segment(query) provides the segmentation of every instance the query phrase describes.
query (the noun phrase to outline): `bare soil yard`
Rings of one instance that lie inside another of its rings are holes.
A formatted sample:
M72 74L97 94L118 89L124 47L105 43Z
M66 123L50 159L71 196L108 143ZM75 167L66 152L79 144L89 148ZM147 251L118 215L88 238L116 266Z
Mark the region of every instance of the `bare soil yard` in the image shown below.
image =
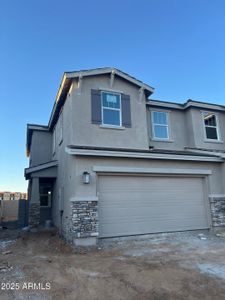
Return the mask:
M88 250L74 249L64 243L54 232L24 233L14 231L0 230L0 281L1 287L0 300L25 299L57 299L105 300L112 299L153 299L171 300L182 299L212 299L216 300L225 299L225 238L211 235L202 236L197 233L187 233L165 234L151 236L147 239L106 241L97 249Z

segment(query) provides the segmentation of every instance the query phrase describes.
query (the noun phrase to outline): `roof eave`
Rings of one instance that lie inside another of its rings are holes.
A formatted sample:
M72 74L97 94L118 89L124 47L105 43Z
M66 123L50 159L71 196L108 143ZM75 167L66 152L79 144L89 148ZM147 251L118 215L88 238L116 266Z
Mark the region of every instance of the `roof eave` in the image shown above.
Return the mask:
M113 72L115 74L127 80L145 90L145 92L147 97L151 95L154 91L154 88L119 70L118 69L106 67L107 68L101 68L97 69L80 71L74 72L65 72L63 75L60 86L58 90L55 102L53 107L48 125L50 130L54 129L55 121L57 118L56 112L60 110L64 103L71 84L73 79L76 78L82 77L93 76L104 74L109 74Z
M104 74L109 74L113 72L114 74L119 76L127 80L140 87L145 89L149 94L150 96L153 92L154 94L154 88L146 84L127 74L115 68L105 67L107 68L102 68L90 70L81 71L73 72L65 72L65 74L67 77L68 78L72 78L90 76L94 76Z

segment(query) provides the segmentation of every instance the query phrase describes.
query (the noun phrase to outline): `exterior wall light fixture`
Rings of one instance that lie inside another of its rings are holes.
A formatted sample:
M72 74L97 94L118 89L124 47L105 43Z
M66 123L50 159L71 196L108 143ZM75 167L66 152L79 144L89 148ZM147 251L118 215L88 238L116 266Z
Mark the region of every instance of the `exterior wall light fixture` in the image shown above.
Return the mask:
M85 184L89 184L90 182L90 173L86 171L84 171L82 177L84 185Z

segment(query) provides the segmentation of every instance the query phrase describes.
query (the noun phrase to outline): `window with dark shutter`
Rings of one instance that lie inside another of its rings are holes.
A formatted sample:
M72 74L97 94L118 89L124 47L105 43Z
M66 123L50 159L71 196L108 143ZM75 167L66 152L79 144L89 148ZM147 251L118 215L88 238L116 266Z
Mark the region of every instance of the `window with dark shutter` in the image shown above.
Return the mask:
M101 92L98 90L91 90L91 105L92 123L95 124L100 124L102 123L101 108Z
M122 126L130 128L131 126L131 113L130 96L128 95L123 94L121 95L122 111Z
M108 125L118 127L122 126L127 127L131 127L131 113L130 96L128 95L120 94L112 92L103 91L97 90L91 90L91 107L92 123L97 124Z

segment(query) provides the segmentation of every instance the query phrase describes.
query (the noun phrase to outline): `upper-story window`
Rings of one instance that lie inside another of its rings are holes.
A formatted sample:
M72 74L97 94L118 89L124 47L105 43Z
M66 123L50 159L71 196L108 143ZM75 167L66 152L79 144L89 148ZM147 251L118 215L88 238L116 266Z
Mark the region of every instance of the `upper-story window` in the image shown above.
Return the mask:
M102 124L105 125L117 126L121 126L121 95L116 93L106 92L102 92L101 97L102 95Z
M97 124L101 127L119 129L130 128L132 127L131 112L131 100L129 95L115 91L97 90L91 89L91 118L92 124Z
M153 111L151 112L152 126L153 138L156 139L168 140L169 138L169 131L168 116L168 112L157 111Z
M203 115L205 129L206 139L211 140L219 140L218 124L217 115L213 113L209 112L204 112Z

